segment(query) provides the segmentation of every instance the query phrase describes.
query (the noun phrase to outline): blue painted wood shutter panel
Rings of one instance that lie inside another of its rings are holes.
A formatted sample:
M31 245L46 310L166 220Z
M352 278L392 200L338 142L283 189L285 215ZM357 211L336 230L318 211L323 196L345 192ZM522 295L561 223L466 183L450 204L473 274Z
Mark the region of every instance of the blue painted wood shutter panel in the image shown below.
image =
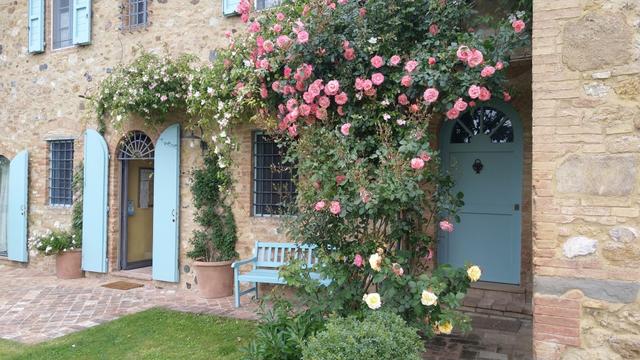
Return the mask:
M28 49L29 53L39 53L44 52L45 44L44 38L45 34L44 30L45 28L44 22L45 16L45 0L29 0L28 7Z
M108 183L108 163L109 159L107 146L105 140L97 131L90 129L85 132L84 157L83 215L83 229L82 270L103 273L107 272L107 259L106 255L107 243Z
M223 0L223 14L224 16L228 16L237 15L236 9L238 5L240 2L240 0Z
M9 259L15 261L24 262L28 262L27 239L27 224L28 202L28 153L26 150L19 153L10 163L8 207L8 233L7 254Z
M152 275L153 279L169 282L178 282L179 278L178 262L179 250L179 185L180 163L180 129L179 124L174 124L166 129L160 136L156 144L154 166L154 197L153 220L153 252Z
M92 15L91 10L92 0L73 0L72 18L73 22L73 45L86 45L91 43L91 19Z

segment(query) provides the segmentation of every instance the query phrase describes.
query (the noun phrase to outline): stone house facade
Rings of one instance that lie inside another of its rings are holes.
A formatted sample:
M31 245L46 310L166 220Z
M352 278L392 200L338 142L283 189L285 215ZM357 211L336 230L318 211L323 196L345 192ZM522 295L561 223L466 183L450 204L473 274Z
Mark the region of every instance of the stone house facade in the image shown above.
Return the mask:
M512 277L479 283L465 300L465 309L498 316L533 317L534 327L533 343L537 359L640 359L640 279L640 45L640 2L619 0L534 0L532 55L516 60L509 73L515 96L511 104L493 103L491 107L507 118L516 130L505 129L516 150L506 158L514 161L511 186L515 197L510 211L516 234L505 238L513 255L500 272L510 272ZM73 152L65 152L75 166L83 160L84 131L96 128L87 98L115 65L132 61L141 47L152 52L193 53L205 62L215 56L215 49L226 45L225 32L243 29L238 17L224 16L223 0L148 0L142 18L130 19L139 12L121 7L130 1L93 0L90 45L70 46L61 35L58 14L70 1L44 0L44 51L34 55L28 52L29 0L0 2L0 155L8 162L25 149L29 151L28 172L28 237L54 227L57 221L67 226L71 220L71 207L52 204L52 198L65 195L52 191L52 165L61 159L52 157L53 143L71 141ZM255 241L283 241L277 216L255 216L257 128L235 128L239 144L234 170L235 186L233 210L238 227L238 251L243 258L251 253ZM123 271L123 225L129 210L122 196L126 184L120 152L128 134L141 131L154 146L169 125L184 123L184 114L173 114L164 127L148 128L137 118L125 123L124 129L108 128L104 137L109 156L106 272L109 276ZM183 129L179 136L178 275L177 282L158 284L190 289L197 280L185 255L194 228L190 173L203 162L199 136ZM483 161L490 175L490 160L460 146L466 141L452 138L452 124L434 123L437 146L447 155ZM27 264L2 258L0 262L53 271L52 259L30 253ZM455 261L456 247L439 248L438 261ZM143 187L141 177L136 178L138 193ZM466 239L442 239L445 244ZM123 22L136 25L122 30ZM142 213L142 206L134 206L134 212Z

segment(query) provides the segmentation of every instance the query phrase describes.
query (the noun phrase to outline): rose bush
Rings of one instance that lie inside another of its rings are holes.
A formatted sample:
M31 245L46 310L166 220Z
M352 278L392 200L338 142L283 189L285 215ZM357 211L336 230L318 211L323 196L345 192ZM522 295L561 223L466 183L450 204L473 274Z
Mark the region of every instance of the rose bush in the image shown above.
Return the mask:
M462 194L452 194L452 179L441 171L437 150L433 147L430 129L435 118L455 119L468 109L497 97L507 99L511 97L505 86L505 71L509 66L511 50L527 45L526 12L517 12L499 20L478 16L471 2L448 0L311 0L285 1L282 6L252 16L250 2L241 0L238 10L249 29L238 37L228 33L230 45L211 66L200 68L188 92L189 110L202 119L200 124L213 132L216 151L224 158L233 144L227 129L232 122L251 120L279 135L280 144L287 149L286 160L296 165L298 176L295 216L289 220L288 235L296 241L318 245L319 265L314 269L333 282L327 287L318 286L297 263L282 271L289 283L299 287L305 304L319 314L351 315L382 308L397 312L428 335L468 327L467 319L456 311L471 281L479 280L480 268L456 269L444 265L428 272L429 261L432 257L435 227L451 233L458 207L462 205Z

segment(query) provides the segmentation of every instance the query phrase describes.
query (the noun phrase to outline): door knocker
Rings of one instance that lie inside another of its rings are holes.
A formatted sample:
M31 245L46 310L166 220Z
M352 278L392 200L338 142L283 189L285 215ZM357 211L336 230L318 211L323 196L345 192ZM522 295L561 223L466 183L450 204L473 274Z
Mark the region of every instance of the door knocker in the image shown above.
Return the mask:
M484 166L481 161L480 159L476 159L473 164L472 167L476 174L480 174Z

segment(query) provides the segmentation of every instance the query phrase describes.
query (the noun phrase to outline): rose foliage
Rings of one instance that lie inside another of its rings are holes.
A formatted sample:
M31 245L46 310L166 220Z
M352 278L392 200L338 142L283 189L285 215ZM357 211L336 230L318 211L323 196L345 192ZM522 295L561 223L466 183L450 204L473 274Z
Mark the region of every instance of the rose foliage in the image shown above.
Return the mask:
M457 269L444 265L427 272L433 252L433 234L438 226L444 231L453 231L457 208L462 205L462 194L452 194L452 179L441 171L438 155L429 133L436 118L455 119L467 110L496 98L507 101L512 97L505 88L505 69L509 67L511 51L527 46L526 13L518 12L502 19L492 19L489 27L475 11L472 2L447 0L398 0L338 1L312 0L286 1L274 10L250 14L251 4L243 0L237 8L248 25L248 31L236 37L230 34L230 47L219 54L218 61L197 71L188 94L189 111L201 119L200 125L212 130L216 151L224 158L230 147L228 125L250 119L265 128L272 129L287 152L287 161L296 165L298 176L295 216L290 218L289 236L296 241L318 245L319 264L313 269L332 281L329 286L319 286L296 264L282 271L289 283L299 287L308 309L324 316L331 313L346 316L384 307L399 314L428 334L468 328L467 319L456 311L471 281L478 280L479 268Z

